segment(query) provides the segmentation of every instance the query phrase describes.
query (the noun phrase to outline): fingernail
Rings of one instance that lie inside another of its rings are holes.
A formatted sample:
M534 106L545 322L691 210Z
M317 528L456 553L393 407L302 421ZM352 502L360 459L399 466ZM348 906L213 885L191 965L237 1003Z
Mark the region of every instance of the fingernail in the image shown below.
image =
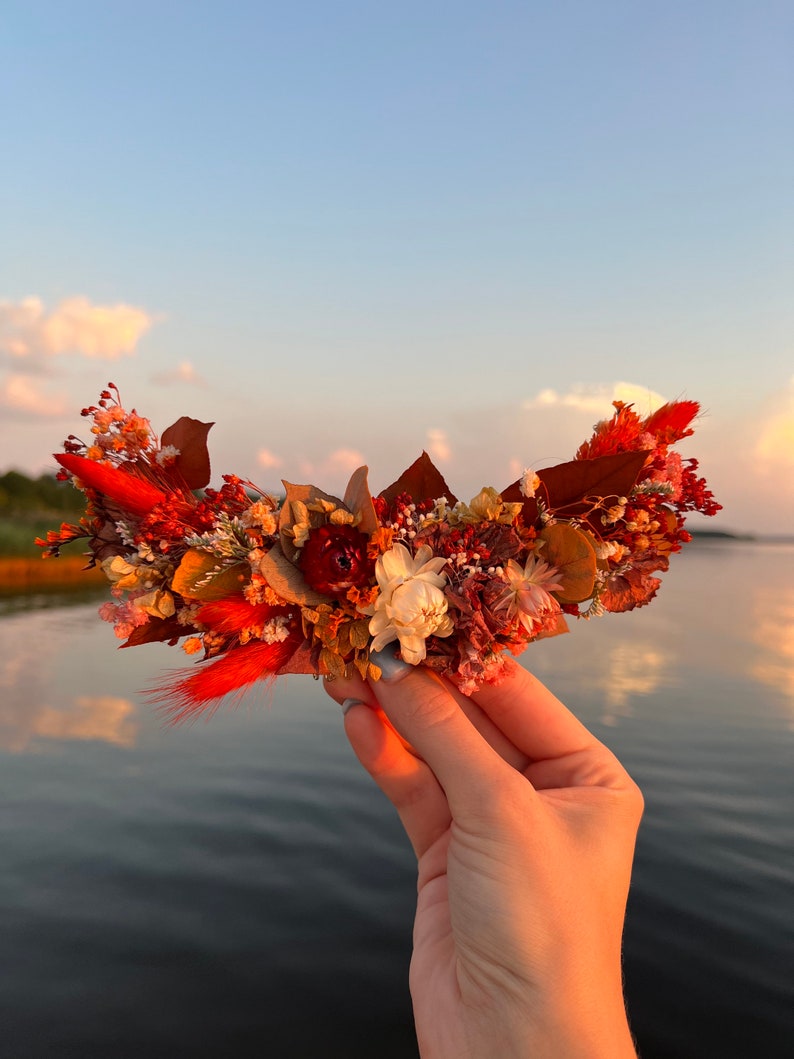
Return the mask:
M352 707L360 705L365 705L360 699L352 698L346 698L341 704L341 710L345 716Z
M413 667L408 663L397 657L397 648L393 645L388 645L381 651L370 654L370 660L381 669L381 679L388 683L396 683L409 673Z

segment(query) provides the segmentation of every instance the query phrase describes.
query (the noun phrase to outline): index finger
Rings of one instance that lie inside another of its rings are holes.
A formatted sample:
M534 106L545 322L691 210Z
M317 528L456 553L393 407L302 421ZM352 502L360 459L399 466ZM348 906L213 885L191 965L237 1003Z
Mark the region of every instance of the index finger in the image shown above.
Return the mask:
M504 661L503 678L495 684L482 686L471 697L521 752L534 761L553 759L601 746L597 739L543 683L510 658Z
M495 793L507 783L519 780L525 785L524 777L508 764L483 736L461 708L451 686L427 669L400 661L388 647L376 657L384 675L370 686L382 709L395 728L417 751L433 772L445 793L454 817L459 818L464 813L482 814L483 807L492 803Z

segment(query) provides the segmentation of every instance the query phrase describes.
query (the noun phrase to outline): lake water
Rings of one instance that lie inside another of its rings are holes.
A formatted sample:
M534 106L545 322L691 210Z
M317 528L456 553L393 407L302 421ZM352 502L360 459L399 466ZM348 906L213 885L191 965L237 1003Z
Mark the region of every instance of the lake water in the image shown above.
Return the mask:
M40 596L0 600L0 975L0 1054L4 1057L276 1057L365 1059L416 1056L407 983L415 884L412 856L393 813L355 761L343 735L340 711L310 678L294 677L205 723L168 730L144 703L139 691L184 657L161 645L117 652L111 629L96 618L97 601ZM571 635L532 645L522 658L623 760L647 796L625 938L628 1004L643 1059L794 1055L794 780L794 549L788 546L698 542L674 561L657 600L645 610L579 624Z

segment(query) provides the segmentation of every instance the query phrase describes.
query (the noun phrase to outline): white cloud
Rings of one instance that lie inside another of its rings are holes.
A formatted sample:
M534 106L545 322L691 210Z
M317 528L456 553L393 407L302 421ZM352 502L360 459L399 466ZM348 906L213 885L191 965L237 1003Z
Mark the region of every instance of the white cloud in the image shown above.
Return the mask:
M639 385L622 381L611 384L589 385L580 384L565 393L559 393L552 389L544 389L532 398L524 401L522 407L526 410L540 410L560 407L593 415L599 418L609 417L613 413L612 402L619 401L634 405L637 412L641 415L646 415L660 407L667 401L664 397Z
M444 462L449 461L452 457L452 452L446 431L438 428L432 428L427 430L427 450L430 456L435 460L439 462Z
M61 301L53 310L48 311L39 297L28 297L19 302L0 301L0 350L16 359L25 360L64 354L74 354L93 359L114 360L133 353L138 342L154 323L153 317L143 309L122 303L114 305L94 305L84 296L75 296Z
M155 373L151 377L151 381L155 383L168 385L181 383L198 385L202 386L206 384L205 380L196 370L193 364L186 360L181 362L174 369L168 369Z

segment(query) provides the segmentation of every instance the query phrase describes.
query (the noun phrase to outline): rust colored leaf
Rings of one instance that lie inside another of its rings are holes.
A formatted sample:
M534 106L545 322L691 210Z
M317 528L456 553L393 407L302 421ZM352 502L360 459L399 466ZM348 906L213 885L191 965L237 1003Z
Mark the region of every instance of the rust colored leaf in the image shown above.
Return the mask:
M141 625L134 628L130 635L120 647L124 648L141 645L145 643L167 641L173 645L188 632L187 628L179 622L176 615L165 619L158 619L154 618Z
M174 575L172 585L174 591L185 598L208 602L222 599L241 592L249 576L248 564L239 563L229 567L222 567L216 572L218 561L216 557L200 549L194 548L186 552Z
M599 499L626 496L630 493L649 453L643 450L597 457L593 459L575 460L537 471L541 484L537 494L547 508L567 518L585 515L591 508L593 499ZM534 525L538 517L538 504L535 498L524 499L523 519L526 525ZM503 500L513 502L523 499L519 479L502 492Z
M357 469L351 477L345 492L344 501L345 508L361 518L357 527L360 531L370 536L380 527L372 500L368 482L368 468L364 466Z
M333 651L323 646L320 653L320 671L327 674L333 678L343 677L345 672L345 664L342 658Z
M181 476L189 489L200 489L207 485L210 479L210 460L207 445L207 436L214 423L205 423L189 417L182 417L163 432L161 440L161 446L173 446L179 450L179 455L172 466Z
M275 545L265 555L260 563L260 571L270 587L285 601L306 606L313 606L333 602L330 598L310 588L306 583L301 572L287 557L279 546Z
M435 499L446 496L450 506L456 503L457 499L450 489L441 473L435 466L427 453L423 451L420 457L391 485L379 494L390 504L403 492L408 493L415 502Z
M352 646L357 649L363 649L369 641L370 636L369 631L369 619L360 619L351 623L349 631L350 639Z
M90 565L94 566L97 562L101 562L106 558L126 554L129 550L129 546L124 544L117 531L115 522L105 521L89 540L89 546L93 554Z
M587 536L579 530L564 523L558 523L542 530L538 536L545 544L540 554L542 558L558 569L562 577L561 589L553 594L559 602L573 604L592 598L596 568L596 557L594 549Z
M504 503L514 503L523 502L523 506L521 516L523 521L526 526L533 526L537 523L539 515L538 501L534 498L529 498L525 497L520 488L521 481L520 479L501 491L501 496Z
M311 645L305 640L297 649L286 663L278 670L277 675L293 674L304 675L317 675L317 668L312 659Z
M652 600L661 584L660 579L637 569L629 569L624 574L613 576L608 582L600 597L601 601L606 609L611 612L625 612L647 604Z
M537 640L548 638L563 634L567 634L570 631L566 620L563 614L559 613L557 616L555 627L540 632L535 638Z
M585 498L603 498L627 496L633 487L648 455L647 451L641 450L582 460L575 460L537 472L542 484L541 491L549 508L570 515L572 509L582 509Z

